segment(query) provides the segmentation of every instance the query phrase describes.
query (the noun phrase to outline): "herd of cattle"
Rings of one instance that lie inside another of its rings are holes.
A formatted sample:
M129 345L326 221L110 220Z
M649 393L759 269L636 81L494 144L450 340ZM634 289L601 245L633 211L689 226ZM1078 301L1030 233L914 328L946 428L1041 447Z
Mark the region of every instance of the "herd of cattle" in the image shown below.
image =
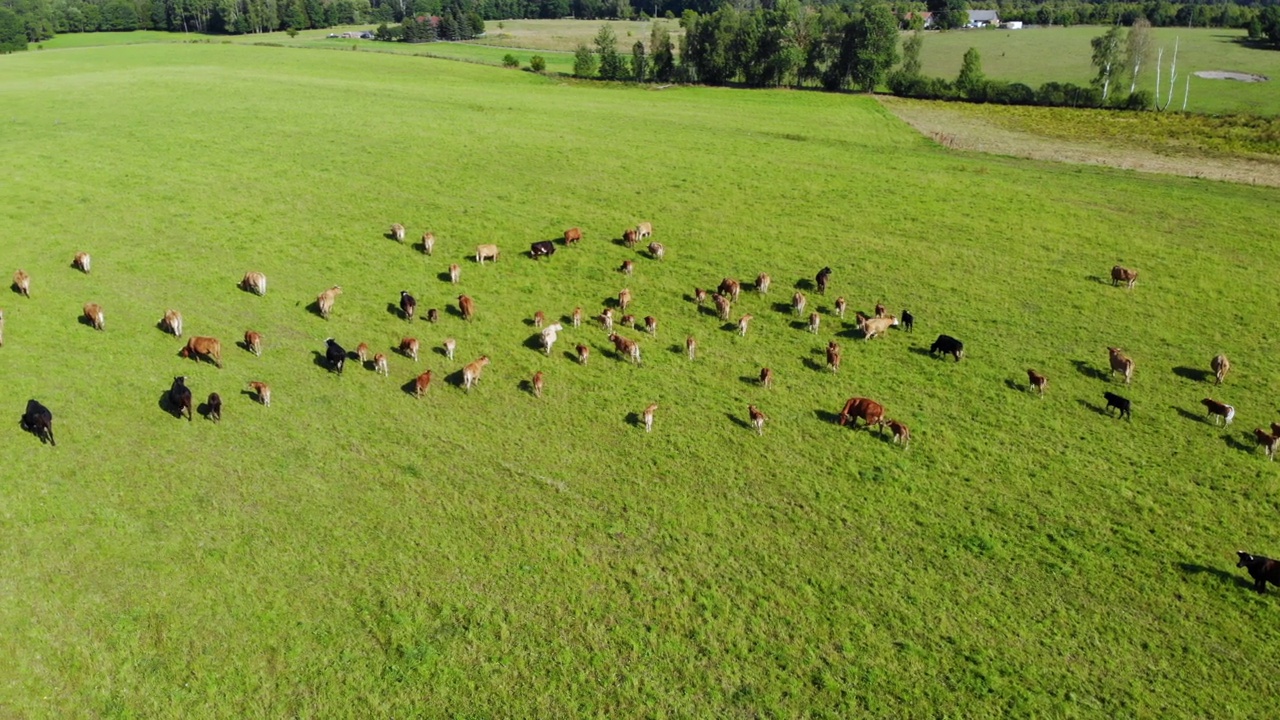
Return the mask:
M836 418L841 427L862 420L865 428L890 429L894 443L907 447L912 436L906 424L886 416L883 405L867 397L851 397L845 402ZM635 329L641 321L626 312L632 300L630 291L623 288L614 304L595 317L620 358L641 364L640 344L614 331L614 322ZM361 342L353 354L332 338L326 340L324 363L333 372L341 374L349 357L385 376L389 373L386 354L372 354L368 345ZM915 319L907 309L899 317L887 314L884 305L876 304L873 315L855 312L857 330L864 341L883 335L895 326L911 333ZM700 310L710 298L720 319L729 322L743 287L738 280L725 277L713 292L695 287L693 298ZM42 441L56 446L52 429L53 413L38 400L30 399L19 424ZM1239 551L1239 567L1245 567L1255 579L1258 591L1264 591L1266 583L1280 584L1280 562ZM178 353L184 358L204 359L223 368L221 342L214 337L190 337ZM174 415L192 420L194 399L185 376L175 377L166 396ZM533 316L541 349L549 355L563 327L560 323L548 324L541 310ZM930 355L964 359L964 343L954 337L941 333L929 348ZM1110 373L1122 375L1126 386L1132 382L1135 362L1118 348L1109 347ZM1255 429L1254 438L1272 461L1280 444L1280 423L1271 423L1271 432ZM491 360L483 354L462 368L460 386L469 392ZM1236 415L1234 407L1208 397L1201 401L1214 421L1230 425ZM335 285L317 296L314 309L323 318L328 319L343 288ZM1131 400L1109 391L1103 393L1108 414L1114 408L1120 418L1131 420ZM261 296L267 293L267 277L259 272L247 272L239 284L243 290ZM105 312L99 304L87 302L83 308L84 323L99 331L105 330ZM177 310L166 310L158 327L180 339L183 334L183 317ZM652 224L645 222L623 231L622 242L629 248L652 235ZM1111 271L1112 285L1134 289L1139 272L1116 265ZM400 316L411 322L417 314L417 300L407 291L400 291ZM248 393L264 406L271 405L271 389L265 382L251 381ZM203 411L208 420L221 421L222 400L218 393L210 393ZM31 277L21 268L13 274L13 291L31 298ZM498 261L501 252L494 243L476 246L474 262ZM534 260L554 255L557 246L551 240L531 243L529 255ZM1220 386L1232 366L1225 355L1217 355L1209 367ZM1028 368L1029 389L1044 397L1049 383L1047 376ZM747 407L750 428L761 435L768 416L753 404ZM432 383L432 372L427 369L410 383L414 396L423 397ZM251 329L245 332L243 348L257 355L262 354L262 336ZM459 313L464 320L472 320L476 311L474 300L465 294L457 296ZM840 368L841 348L833 339L826 346L827 367L834 371ZM813 279L815 291L825 296L833 270L824 266ZM805 320L807 297L798 289L792 297L791 312ZM420 350L417 338L405 337L398 351L416 361ZM91 256L80 251L71 265L87 275L91 272ZM563 232L563 245L574 246L583 240L582 230L575 227ZM640 415L646 431L652 431L657 404L652 402ZM756 293L769 293L771 277L761 272L753 285ZM534 395L541 398L546 377L537 371L529 385ZM433 254L436 240L431 232L424 233L419 248L427 255ZM746 336L753 316L742 312L735 323L739 335ZM819 312L809 312L804 327L817 334L822 320ZM667 252L661 243L651 241L647 247L651 259L662 260ZM658 319L648 315L642 320L644 330L653 337L657 333ZM393 224L388 237L404 243L406 232L403 224ZM773 370L767 367L760 370L759 384L767 389L773 382ZM587 344L575 346L578 363L587 364L591 352ZM834 303L834 315L843 320L848 302L839 296ZM696 358L697 341L690 335L684 343L689 360ZM443 342L443 352L452 361L457 343L451 337ZM582 326L584 315L580 306L569 316L574 328ZM462 270L456 263L449 266L449 280L457 285ZM634 262L627 259L619 270L629 276L634 270ZM438 309L429 309L425 320L438 323ZM0 309L0 342L3 346L4 314Z

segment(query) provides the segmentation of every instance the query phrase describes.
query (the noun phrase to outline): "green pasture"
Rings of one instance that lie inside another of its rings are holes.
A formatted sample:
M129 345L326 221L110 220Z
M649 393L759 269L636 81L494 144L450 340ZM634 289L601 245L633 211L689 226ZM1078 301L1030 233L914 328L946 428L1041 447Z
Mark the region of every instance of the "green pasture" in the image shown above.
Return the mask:
M1020 30L980 29L926 33L922 53L924 74L954 79L959 71L964 53L972 46L979 51L984 71L989 78L1025 83L1035 88L1046 82L1087 84L1097 73L1091 64L1091 39L1104 33L1106 28L1091 26L1028 28ZM1269 77L1270 81L1257 83L1190 77L1188 112L1225 113L1280 114L1280 52L1245 45L1245 31L1221 29L1153 28L1153 46L1165 48L1161 85L1161 100L1167 99L1170 61L1176 40L1178 44L1177 76L1172 109L1181 109L1187 78L1193 72L1218 70L1257 74ZM1139 88L1155 90L1154 56L1148 72L1143 71Z
M684 31L677 21L661 19L655 21L613 21L572 19L538 20L510 20L487 21L485 35L467 43L527 49L564 51L571 53L580 44L593 47L593 42L602 25L609 25L616 35L620 50L626 55L637 40L642 41L648 47L654 22L664 25L670 30L675 47L679 48L679 38Z
M33 52L0 58L6 176L0 187L0 273L23 268L33 277L31 300L6 291L0 366L0 678L0 714L17 717L1118 717L1260 717L1274 705L1278 597L1251 592L1233 551L1277 554L1278 467L1252 446L1250 430L1276 420L1280 355L1272 305L1280 275L1272 189L949 152L927 142L869 98L810 92L582 85L477 65L367 52L314 53L216 42ZM639 368L615 357L599 326L566 327L550 357L532 347L532 314L597 313L625 286L636 296L631 312L660 319L657 337L621 327L644 351ZM744 293L732 314L756 316L745 338L689 301L695 287L771 273L771 294ZM910 449L831 422L844 399L871 396L914 431ZM835 295L866 312L877 302L916 314L916 330L866 342L830 312ZM177 357L181 342L155 327L166 308L184 312L188 334L222 338L225 369ZM391 354L389 379L350 363L341 378L316 364L327 337ZM176 420L160 400L181 373L201 402L213 390L224 397L223 422ZM835 272L826 298L805 289L823 324L814 336L785 307L824 264ZM16 425L28 397L52 408L58 447L44 446ZM649 220L668 253L661 263L613 241L625 227ZM439 325L403 321L392 312L401 289L443 312ZM1132 388L1106 377L1106 346L1121 345L1137 362ZM433 257L383 236L392 221L437 236ZM523 252L575 225L585 241L536 263ZM926 348L940 332L966 341L963 362L929 358ZM1229 429L1202 420L1202 397L1234 403L1239 415ZM493 361L470 394L454 384L461 366L483 354ZM1236 367L1222 389L1203 381L1210 358L1225 351ZM345 288L328 322L307 308L330 285ZM1119 262L1142 272L1131 293L1101 279ZM1133 399L1132 422L1105 416L1105 390ZM270 278L265 298L235 287L251 268ZM105 307L105 333L77 321L85 301ZM233 345L247 328L266 337L261 359ZM834 338L844 349L839 373L822 369L822 348ZM461 292L474 297L480 315L469 324L451 312ZM1050 376L1047 398L1025 392L1028 366ZM251 379L274 387L270 409L241 393ZM422 401L402 389L428 367L436 380ZM476 244L494 242L503 258L480 267L469 258ZM418 363L389 350L405 335L423 341ZM748 403L770 416L762 438L746 427ZM660 404L651 435L634 418L651 402ZM94 254L91 276L69 267L78 250ZM537 370L547 377L541 400L522 386ZM764 365L778 377L769 391L753 381ZM436 351L446 336L458 339L455 361ZM568 356L580 342L593 351L585 367ZM462 266L460 286L441 279L451 262ZM700 343L696 361L683 354L687 335Z

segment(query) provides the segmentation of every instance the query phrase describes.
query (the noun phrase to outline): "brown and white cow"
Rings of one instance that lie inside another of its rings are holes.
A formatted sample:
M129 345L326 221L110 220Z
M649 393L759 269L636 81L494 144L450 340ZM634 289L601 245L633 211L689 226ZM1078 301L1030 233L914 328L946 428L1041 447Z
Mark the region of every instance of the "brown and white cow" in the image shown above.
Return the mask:
M695 303L700 307L704 305L707 299L707 293L705 289L699 287L695 287L694 294Z
M587 364L590 353L590 348L584 344L578 344L575 349L576 351L579 363L583 365Z
M645 329L651 336L656 336L656 332L658 327L658 320L653 316L648 316L644 317Z
M759 384L767 389L772 387L774 380L774 373L771 368L765 367L761 369L759 376Z
M86 274L89 274L91 270L91 258L88 252L77 252L74 257L73 262L73 267L81 271Z
M416 338L406 337L400 341L398 349L402 354L410 358L416 362L419 358L419 342Z
M361 342L357 347L356 351L359 362L363 365L369 361L371 350L367 343Z
M897 317L891 316L884 317L870 318L861 323L864 340L868 340L877 335L882 336L887 332L889 328L898 325Z
M650 222L641 222L636 227L637 240L648 238L652 235L652 226Z
M794 314L798 316L802 315L806 306L807 302L805 295L801 292L797 291L793 296L793 308Z
M686 337L686 349L688 360L694 360L696 355L696 350L697 344L695 338L691 335ZM2 322L2 313L0 313L0 322Z
M166 310L160 322L161 328L179 338L182 336L183 324L183 319L181 313L172 309Z
M1118 372L1124 375L1126 385L1130 383L1132 378L1134 367L1134 361L1123 353L1120 349L1113 347L1108 347L1111 372L1113 374Z
M1260 428L1255 428L1254 435L1257 443L1264 448L1269 459L1273 461L1276 453L1277 447L1280 443L1280 433L1273 435L1267 433Z
M847 303L844 297L840 295L835 302L835 311L837 316L842 319L844 318L847 307Z
M435 239L433 232L424 232L421 239L421 252L429 256L433 254Z
M725 321L729 320L731 309L731 301L723 295L717 292L712 297L717 309L717 314L720 319Z
M628 248L632 248L638 240L638 236L635 230L631 228L623 230L622 238L624 245Z
M478 264L483 264L486 259L498 262L500 252L496 244L482 244L476 246L475 259Z
M819 332L821 317L818 313L815 312L810 314L808 325L808 329L810 332L815 334Z
M634 263L631 259L625 259L619 269L620 272L627 275L633 275Z
M571 315L572 326L576 328L581 326L583 314L583 309L579 306L575 307Z
M1028 369L1027 372L1029 380L1029 389L1035 389L1042 398L1047 388L1048 382L1048 378L1033 369Z
M261 356L262 350L262 337L260 333L252 330L247 330L244 334L244 340L245 348L256 356ZM367 347L362 344L362 347Z
M576 244L582 240L582 230L578 227L573 227L564 231L563 236L565 246Z
M429 388L432 380L432 370L427 370L415 378L414 385L414 394L419 400L425 395Z
M1215 400L1211 398L1205 398L1200 402L1206 407L1208 416L1213 416L1215 425L1218 424L1218 417L1225 419L1225 425L1230 425L1234 418L1235 412L1235 408L1229 405Z
M489 364L490 360L487 356L481 356L476 360L466 365L463 369L463 377L464 389L469 391L473 385L477 384L479 378L484 368Z
M634 328L636 323L636 318L634 314L626 314L621 317L620 323L623 327Z
M259 381L252 381L248 383L248 388L255 394L258 401L264 406L270 407L271 403L271 389L267 383Z
M95 303L88 303L83 306L83 314L85 318L93 328L100 331L105 329L105 319L102 307Z
M533 323L535 328L540 328L544 326L545 322L545 313L540 310L535 312L533 318Z
M753 405L748 405L748 411L751 425L754 428L758 435L762 435L765 422L767 418L765 414Z
M886 419L883 424L888 427L892 433L894 443L901 443L905 450L909 445L911 436L909 428L903 423L899 421L891 419Z
M14 289L25 297L30 298L30 276L26 271L19 269L14 273L13 280L13 285Z
M405 227L399 223L395 223L391 225L390 235L393 239L399 242L403 242L405 238L406 232Z
M475 305L472 298L464 294L458 296L459 308L463 319L469 321L473 319L475 315Z
M841 350L839 345L834 341L830 341L827 346L826 351L826 359L828 368L833 372L838 371L841 363Z
M382 353L377 353L373 358L375 373L385 376L389 376L389 365L387 356Z
M1211 362L1211 368L1215 375L1217 385L1221 385L1231 368L1230 360L1223 354L1218 354Z
M1138 276L1138 271L1126 268L1122 266L1116 265L1111 269L1111 277L1113 281L1113 286L1117 286L1121 281L1126 284L1127 289L1132 289L1136 283Z
M884 418L884 408L878 403L867 398L859 397L854 397L848 399L839 416L838 425L845 426L852 420L855 427L857 426L857 419L863 419L868 428L872 425L883 426Z
M323 319L328 319L333 309L336 299L342 292L341 286L335 286L325 291L318 296L316 301L317 307Z
M740 336L745 337L749 327L750 322L754 319L752 314L744 314L739 319L737 324L738 326L738 332Z
M537 398L541 398L544 387L544 375L542 371L536 371L531 381L533 393Z
M647 432L651 432L653 427L654 413L658 407L658 403L652 403L645 408L642 416L646 431Z
M729 297L731 301L736 302L738 301L741 289L740 283L736 279L727 277L723 279L718 288L719 293Z
M757 277L755 288L756 292L762 294L767 294L771 284L771 278L769 274L761 272Z
M625 288L618 293L618 305L621 310L625 311L632 301L632 295L629 289Z
M648 247L648 251L653 258L659 260L663 260L665 256L665 248L661 243L655 242L651 242Z
M264 273L254 271L250 271L245 273L240 284L242 289L260 296L264 296L267 290L267 279Z
M454 338L446 338L443 342L443 347L447 358L453 361L456 347L456 342Z
M613 328L613 318L614 314L612 308L604 308L598 318L603 328L607 332L612 332Z
M607 338L615 345L615 351L620 355L629 358L633 364L640 364L641 360L641 351L637 342L612 332Z
M459 283L460 279L460 266L456 263L454 263L449 265L449 272L450 282L455 285Z
M210 337L195 336L190 338L185 346L180 352L180 356L184 358L192 358L198 361L202 357L212 360L218 368L222 369L221 352L221 344L216 338Z

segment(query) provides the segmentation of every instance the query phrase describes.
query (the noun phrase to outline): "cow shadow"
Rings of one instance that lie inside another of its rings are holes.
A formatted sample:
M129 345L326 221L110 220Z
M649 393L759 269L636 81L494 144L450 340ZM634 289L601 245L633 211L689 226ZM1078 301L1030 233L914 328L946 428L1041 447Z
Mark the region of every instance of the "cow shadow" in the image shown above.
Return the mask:
M794 330L807 330L809 326L807 321L801 320L794 320L789 323L789 326Z
M1083 407L1097 414L1109 417L1111 416L1107 409L1103 406L1095 404L1083 399L1077 399L1077 403Z
M738 331L738 324L731 322L727 322L722 324L720 329L723 331L734 332Z
M437 274L437 279L442 282L448 283L452 282L451 274L447 270Z
M574 362L578 362L578 357L575 351L566 351L562 354L566 359Z
M28 425L25 421L25 414L18 420L20 429L34 436L40 440L42 444L48 444L49 440L39 433L36 425Z
M1110 284L1110 279L1099 275L1087 275L1083 278L1089 282L1095 282L1099 284Z
M326 353L313 350L312 352L314 365L327 371L336 373L337 371L331 367L328 361Z
M718 317L718 311L714 308L708 305L703 305L698 307L698 310L701 315L705 315L714 317Z
M840 414L835 412L831 412L825 409L815 409L815 415L820 422L835 424L838 424L840 418Z
M398 318L405 319L406 317L399 306L394 303L387 303L386 310L388 314Z
M542 345L541 334L535 334L528 337L523 344L524 347L541 353L544 349Z
M432 352L446 358L448 357L448 353L443 346L437 346L432 348Z
M532 381L527 379L519 381L517 388L520 392L529 394L536 397Z
M89 318L82 314L77 317L79 324L92 328L93 328L93 322Z
M793 307L790 303L782 302L775 302L770 305L771 309L776 312L789 315L793 313Z
M636 412L631 412L626 415L624 420L626 424L630 425L634 427L643 428L644 426L640 413Z
M1196 382L1206 382L1215 376L1211 371L1184 366L1172 367L1172 372L1179 377Z
M184 417L180 406L172 401L169 391L167 390L160 395L158 402L158 407L167 414L180 419Z
M391 240L395 242L402 242L398 240L395 235L394 232L389 231L382 234L385 239Z
M314 300L305 307L306 311L315 315L320 318L325 319L321 312L318 300Z
M754 432L754 427L748 422L735 414L730 412L731 413L726 413L726 417L735 424L743 428Z
M803 291L812 291L816 290L816 286L815 281L808 279L801 279L796 281L793 287L798 290Z
M16 282L11 284L10 288L13 292L18 294L22 294L22 290Z
M170 335L172 334L169 329L165 322L163 318L155 323L155 328L165 334ZM88 321L88 318L81 317L83 321Z
M1026 392L1030 389L1029 385L1027 386L1022 385L1012 379L1006 379L1004 382L1005 386L1011 390L1022 393Z
M804 365L807 369L819 372L825 370L826 367L824 363L819 362L810 357L805 357L802 361Z
M445 376L444 380L446 384L455 386L460 389L462 389L464 385L464 375L462 369L459 369Z
M668 351L674 354L679 355L686 354L687 350L685 347L678 344L674 344L668 347Z
M445 309L446 313L451 316L462 319L463 315L459 306L451 304L446 304Z
M416 375L401 386L401 390L412 397L416 397Z
M916 355L931 357L934 357L932 352L929 349L922 346L911 346L908 351Z
M1230 585L1249 589L1253 589L1253 584L1243 577L1223 570L1192 563L1180 562L1177 567L1186 575L1209 575L1221 584Z
M261 399L258 394L254 391L249 389L243 389L238 393L243 396L247 396L251 400L261 405Z
M1207 416L1201 413L1189 411L1181 407L1175 406L1170 406L1182 417L1190 421L1203 424L1209 424Z
M411 244L411 248L425 255L429 256L433 253L428 252L425 243L420 240L419 241Z
M252 354L252 350L248 342L243 340L235 341L235 346L243 350Z
M743 383L751 385L760 385L759 376L757 375L750 375L746 376L739 376L739 380Z
M1224 435L1222 439L1228 447L1239 451L1248 452L1252 452L1257 449L1257 443L1253 442L1255 438L1250 434L1246 433L1241 436L1246 438L1249 442L1242 442L1234 436L1230 434Z
M863 335L861 331L855 326L850 326L842 322L842 329L835 332L835 336L838 337L850 339L861 339Z
M1080 360L1072 360L1071 363L1079 373L1090 379L1105 381L1109 379L1108 374L1089 364L1088 362Z
M210 416L212 408L207 402L200 402L195 409L196 413L200 415L207 420L213 420Z

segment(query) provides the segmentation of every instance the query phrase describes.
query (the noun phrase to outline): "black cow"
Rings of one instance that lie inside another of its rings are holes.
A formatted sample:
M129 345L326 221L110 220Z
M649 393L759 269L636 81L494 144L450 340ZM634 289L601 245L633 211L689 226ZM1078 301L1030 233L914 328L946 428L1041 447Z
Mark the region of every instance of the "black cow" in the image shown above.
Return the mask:
M207 401L208 409L208 419L219 422L221 418L222 401L219 394L215 392L210 394Z
M946 334L942 334L935 340L930 349L930 354L935 355L940 354L944 355L949 354L953 356L956 362L960 361L964 354L964 346L961 341Z
M27 404L26 409L21 418L20 424L23 429L33 433L43 442L47 442L56 447L52 430L52 412L35 399L30 399Z
M554 254L556 249L552 241L539 241L531 244L530 256L535 260L545 256L550 256Z
M913 330L914 317L909 310L905 309L902 312L900 320L900 324L903 330L907 332L912 332Z
M825 267L817 273L816 278L817 289L820 294L825 294L832 270L828 267Z
M406 320L412 320L416 310L417 303L415 298L406 291L402 290L400 294L400 308Z
M332 337L326 340L326 359L331 369L341 374L343 370L347 353Z
M1255 556L1243 551L1237 551L1239 558L1237 567L1244 567L1255 580L1254 589L1260 593L1266 593L1266 583L1270 582L1274 585L1280 586L1280 562L1261 556Z
M184 410L190 422L192 419L192 410L193 402L191 390L185 386L186 376L179 376L174 378L168 396L171 404L178 409L178 417L181 418Z
M1131 406L1131 401L1125 398L1110 392L1104 392L1104 396L1107 401L1106 409L1108 414L1113 407L1119 410L1118 418L1127 418L1131 420L1130 410Z

